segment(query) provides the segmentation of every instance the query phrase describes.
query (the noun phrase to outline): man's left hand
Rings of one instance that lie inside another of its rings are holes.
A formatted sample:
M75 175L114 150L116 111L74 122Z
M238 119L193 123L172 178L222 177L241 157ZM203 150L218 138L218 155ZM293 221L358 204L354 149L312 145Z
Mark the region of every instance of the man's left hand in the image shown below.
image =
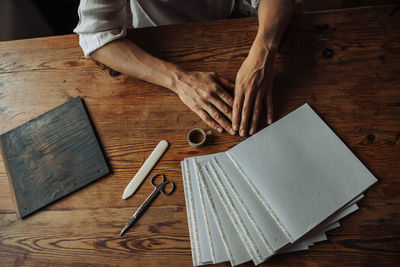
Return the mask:
M251 48L247 57L242 64L236 76L232 121L232 127L234 131L239 133L240 136L245 136L249 133L251 135L256 133L263 105L263 101L265 101L267 108L267 123L271 125L273 116L272 86L273 82L273 55L262 41L256 39Z

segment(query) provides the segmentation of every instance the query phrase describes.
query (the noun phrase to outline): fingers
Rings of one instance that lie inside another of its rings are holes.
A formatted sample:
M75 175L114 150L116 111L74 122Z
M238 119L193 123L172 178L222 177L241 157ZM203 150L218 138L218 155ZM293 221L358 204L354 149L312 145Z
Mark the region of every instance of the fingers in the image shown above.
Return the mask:
M223 130L220 125L219 125L212 119L208 113L203 110L203 109L200 108L193 111L210 127L218 131L218 132L222 132Z
M235 84L229 80L225 78L220 76L217 74L214 75L214 76L217 82L225 88L230 90L234 90L235 86Z
M230 107L234 106L233 105L234 100L232 96L223 89L222 87L218 86L217 86L215 91L216 95L226 103ZM235 85L233 83L226 79L216 74L214 74L214 80L219 84L225 88L230 89L228 90L233 90Z
M209 126L213 128L219 132L223 132L224 128L227 132L231 132L231 126L230 122L226 119L220 111L212 105L204 102L203 104L202 102L202 109L198 110L196 112L202 120L208 124Z
M242 91L238 90L235 89L236 94L235 95L233 106L232 115L232 128L235 134L239 129L239 123L241 118L241 114L244 97L244 95Z
M268 125L272 124L273 120L273 108L272 89L273 89L272 85L273 79L266 83L268 83L266 90L266 93L264 93L264 90L259 90L256 95L254 103L253 113L250 131L249 132L250 135L253 135L257 130L263 106L263 100L265 97L265 101L267 109L267 123Z
M250 114L253 108L254 97L255 95L254 90L255 92L254 88L247 92L247 94L245 94L243 106L241 115L241 119L239 135L243 137L247 135L248 126L249 124L249 120Z
M225 90L218 86L217 87L214 94L216 100L217 99L222 99L229 107L230 110L233 105L234 100L232 96L228 94ZM222 109L221 111L223 111Z
M209 104L205 104L204 103L203 108L212 118L215 121L221 126L228 132L230 131L231 127L231 125L229 121L222 115L220 111L216 109L213 105ZM222 130L220 126L218 129L217 127L217 131L222 132Z
M230 122L228 122L232 120L232 113L233 97L226 92L222 87L216 85L213 90L208 96L206 101L207 101L213 105L210 105L205 102L202 106L214 120L218 123L228 132L233 135L236 133L233 130ZM226 118L222 115L223 113L226 117ZM228 117L229 121L226 119Z
M254 105L252 118L251 125L249 133L251 135L253 135L257 130L258 125L261 113L262 107L262 103L264 96L262 91L260 89L257 93L257 94L254 101Z
M219 132L223 132L223 128L233 136L235 133L232 128L232 109L234 102L233 97L223 88L234 89L234 84L228 80L214 73L196 72L191 72L187 76L178 93L182 101L190 108L205 122L211 127Z
M228 106L223 100L222 102L221 98L217 95L209 98L209 102L213 105L221 112L231 121L232 119L232 110L230 106Z

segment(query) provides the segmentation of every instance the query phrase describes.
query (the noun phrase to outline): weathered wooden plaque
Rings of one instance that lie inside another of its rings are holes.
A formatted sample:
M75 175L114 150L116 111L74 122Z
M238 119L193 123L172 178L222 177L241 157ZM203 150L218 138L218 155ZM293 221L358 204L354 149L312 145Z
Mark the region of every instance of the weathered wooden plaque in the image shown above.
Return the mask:
M109 170L87 115L81 99L77 97L12 130L0 135L0 147L16 205L18 217L23 217L60 198L107 174Z

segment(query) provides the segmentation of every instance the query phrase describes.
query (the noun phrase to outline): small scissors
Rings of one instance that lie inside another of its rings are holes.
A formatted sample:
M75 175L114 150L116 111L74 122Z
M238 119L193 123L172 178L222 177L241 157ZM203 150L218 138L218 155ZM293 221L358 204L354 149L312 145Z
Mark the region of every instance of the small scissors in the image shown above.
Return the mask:
M119 235L122 236L129 228L138 217L144 212L151 202L158 194L160 192L167 196L168 196L173 193L173 192L175 188L175 184L171 181L166 180L165 176L162 174L155 174L151 179L151 183L155 188L151 194L148 197L141 205L133 215L123 229ZM166 193L165 188L166 184L171 184L172 188L168 191ZM156 178L160 176L162 178L161 183L157 184L155 184L156 182Z

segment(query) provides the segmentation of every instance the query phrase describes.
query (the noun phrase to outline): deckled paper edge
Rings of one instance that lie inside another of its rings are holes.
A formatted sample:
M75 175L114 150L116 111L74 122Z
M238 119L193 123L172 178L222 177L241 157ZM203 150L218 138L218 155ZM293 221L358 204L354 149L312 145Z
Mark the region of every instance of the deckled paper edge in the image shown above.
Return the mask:
M208 242L210 247L212 260L214 265L216 262L216 260L215 253L210 230L209 222L210 218L209 219L205 208L204 192L203 192L204 190L202 186L199 186L200 196L201 205L203 212L205 220L206 227L208 239Z
M267 238L265 236L260 227L246 205L243 200L240 196L236 189L233 185L230 179L223 168L222 167L220 163L216 157L212 157L212 162L209 164L213 164L216 165L223 175L223 177L227 183L236 198L248 216L260 237L263 241L269 252L274 253L273 249Z
M286 236L287 236L291 243L295 242L292 236L288 231L271 207L252 182L233 156L229 151L227 151L225 152L230 159L234 165L242 175L247 183L248 183L250 187L260 200L261 202L281 229Z
M222 203L230 218L236 230L245 246L246 249L253 261L255 265L259 264L263 261L259 251L256 247L254 241L251 237L250 234L242 221L237 214L237 212L231 199L227 199L231 202L232 207L228 205L227 200L225 199L221 190L214 179L209 167L206 165L203 167L209 179ZM221 179L218 174L213 171L214 177L217 181ZM225 190L225 195L229 198L225 188L222 188L222 190Z
M206 194L208 200L214 217L223 242L225 246L225 248L232 266L233 266L237 265L233 257L231 249L228 242L227 241L225 233L221 225L221 222L216 211L215 205L211 197L211 194L209 190L208 186L204 180L204 175L198 165L195 159L194 158L195 168L197 172L198 176L198 177Z
M186 167L187 163L186 161L181 161L182 175L184 188L184 192L186 204L187 215L188 221L188 225L190 238L190 242L192 250L192 255L193 265L195 266L199 266L199 256L197 252L198 249L199 251L199 245L196 246L196 240L198 243L198 238L195 232L198 229L193 229L195 224L195 219L194 221L192 216L193 208L193 199L191 195L191 186L188 185L189 180L188 177L189 168L187 166Z

